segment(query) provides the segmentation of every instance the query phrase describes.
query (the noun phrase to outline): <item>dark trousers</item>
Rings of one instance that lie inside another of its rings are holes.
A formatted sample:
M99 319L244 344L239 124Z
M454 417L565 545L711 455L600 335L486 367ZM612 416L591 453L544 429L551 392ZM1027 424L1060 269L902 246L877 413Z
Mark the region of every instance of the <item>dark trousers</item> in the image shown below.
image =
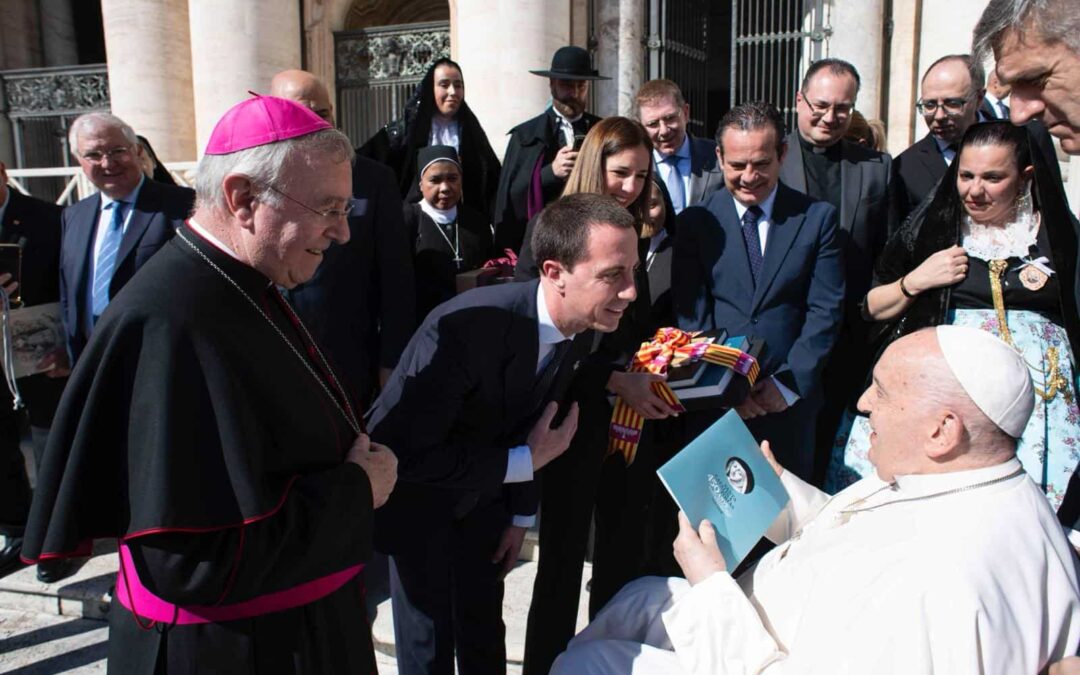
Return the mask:
M416 538L408 550L390 555L390 584L398 670L403 675L454 675L455 652L459 674L464 675L504 675L506 670L505 627L502 620L503 582L499 577L501 566L490 561L510 520L503 503L496 502L474 509L448 526L443 522L430 529L422 524L417 525Z
M602 464L607 442L607 431L612 409L604 395L582 398L578 429L568 451L541 471L540 553L526 633L524 675L547 675L556 657L564 650L575 633L583 569Z
M13 537L22 536L29 513L32 494L26 471L25 460L20 448L21 426L23 412L11 409L10 398L5 402L0 400L0 534Z

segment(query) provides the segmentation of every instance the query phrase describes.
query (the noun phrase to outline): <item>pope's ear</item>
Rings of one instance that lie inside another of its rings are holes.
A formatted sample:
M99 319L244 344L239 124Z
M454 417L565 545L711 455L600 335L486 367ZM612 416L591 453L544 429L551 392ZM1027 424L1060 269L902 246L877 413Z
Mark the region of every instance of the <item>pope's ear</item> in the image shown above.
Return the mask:
M946 410L940 415L936 429L932 433L927 453L930 458L936 460L944 460L962 446L965 435L965 428L960 417L953 412Z
M232 216L245 223L251 221L255 202L257 196L253 185L249 177L241 174L229 174L223 179L222 186L226 207Z

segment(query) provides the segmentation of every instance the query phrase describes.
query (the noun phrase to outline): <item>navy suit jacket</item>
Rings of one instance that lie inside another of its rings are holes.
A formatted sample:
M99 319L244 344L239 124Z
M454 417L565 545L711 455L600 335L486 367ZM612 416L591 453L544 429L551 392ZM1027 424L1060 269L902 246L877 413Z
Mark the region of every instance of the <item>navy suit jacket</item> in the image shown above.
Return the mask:
M132 211L118 251L113 275L110 285L110 297L114 297L140 267L164 245L189 216L194 205L195 194L193 190L145 179ZM91 308L87 306L89 276L93 267L91 262L101 203L100 193L96 193L66 208L62 216L62 234L60 268L60 295L62 314L72 361L77 360L89 337L83 327Z
M391 447L399 459L397 485L388 503L377 511L376 547L383 552L398 552L415 534L415 524L433 527L480 506L504 499L509 514L530 515L536 512L537 492L533 483L504 484L510 448L523 445L546 400L561 400L582 358L591 346L591 331L577 336L561 363L550 389L539 392L536 371L539 347L536 300L538 280L477 288L457 296L432 310L412 338L387 384L373 406L367 423L373 440Z
M716 191L724 187L724 182L722 170L718 165L718 159L716 153L716 141L690 136L690 147L691 175L689 181L689 193L687 197L687 205L692 205L703 201Z
M393 171L388 167L366 157L357 157L353 169L353 193L356 203L349 217L350 241L344 245L334 245L325 252L323 260L312 279L287 292L287 296L319 344L325 349L355 400L364 406L369 404L376 390L378 367L393 369L415 327L415 285L411 248L403 218L402 203Z
M680 214L673 255L672 292L679 327L688 330L726 329L730 335L745 335L765 339L765 348L761 356L762 377L773 376L803 399L819 395L821 374L836 339L842 317L844 282L842 254L837 234L835 209L779 183L759 281L755 289L733 197L726 189L716 192L705 203L687 208Z

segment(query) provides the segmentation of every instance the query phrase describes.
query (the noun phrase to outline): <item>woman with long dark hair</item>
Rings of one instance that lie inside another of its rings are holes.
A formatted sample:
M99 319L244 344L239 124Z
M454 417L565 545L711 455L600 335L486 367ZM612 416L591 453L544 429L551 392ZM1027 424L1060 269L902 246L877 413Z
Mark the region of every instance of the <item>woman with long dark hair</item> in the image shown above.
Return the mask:
M358 153L389 165L396 173L399 189L407 203L420 201L417 155L419 149L431 145L447 145L455 148L460 159L464 179L461 202L482 213L489 222L499 179L500 164L479 122L465 101L464 81L460 65L448 58L441 58L433 63L407 103L402 117L388 124L364 144Z
M864 315L888 327L886 343L922 328L944 324L973 326L992 333L1014 347L1027 361L1036 391L1036 407L1018 442L1017 456L1056 510L1060 506L1068 482L1078 464L1077 450L1080 446L1080 409L1076 406L1075 356L1080 338L1080 322L1074 301L1077 243L1062 190L1039 153L1031 153L1028 130L1002 121L974 125L966 132L959 150L933 198L919 208L889 241L875 269L875 285L864 301ZM839 438L828 478L829 489L839 489L872 470L867 458L870 430L866 417L857 417L847 439Z

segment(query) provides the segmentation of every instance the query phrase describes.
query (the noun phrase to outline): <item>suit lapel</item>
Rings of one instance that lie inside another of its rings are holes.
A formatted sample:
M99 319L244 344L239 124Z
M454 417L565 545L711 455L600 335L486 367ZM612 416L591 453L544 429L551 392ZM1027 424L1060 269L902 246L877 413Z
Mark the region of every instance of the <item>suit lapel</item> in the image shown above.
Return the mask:
M507 330L504 351L508 358L503 374L504 405L503 410L503 419L507 424L520 419L523 413L531 413L538 355L539 339L537 320L536 297L537 282L522 285L523 296L514 308L509 309L514 315Z
M24 203L23 198L13 188L9 188L9 199L0 230L0 243L16 243L21 237L26 235L27 222L25 224Z
M781 167L780 180L786 185L800 192L806 193L807 189L804 164L802 154L802 149L795 131L787 136L787 153Z
M805 220L805 214L788 212L785 186L781 183L778 188L777 195L774 203L771 222L767 237L761 275L754 294L753 309L757 308L764 298L771 284L781 267Z
M72 278L76 287L76 306L80 315L83 310L90 310L85 305L86 290L89 283L87 270L94 253L92 244L100 216L101 200L100 193L96 193L92 198L78 203L70 208L74 209L83 204L81 218L77 217L70 220L71 250L78 252Z
M942 154L938 149L936 143L931 136L924 137L923 147L921 149L920 156L930 178L931 185L936 185L944 174L947 167Z
M148 227L157 203L152 180L147 178L144 182L132 210L117 253L114 269L119 269L128 255L130 255Z
M858 208L859 200L862 190L862 170L860 165L850 159L847 150L847 145L845 141L841 141L842 145L841 174L841 206L839 215L841 228L849 233L853 230Z

